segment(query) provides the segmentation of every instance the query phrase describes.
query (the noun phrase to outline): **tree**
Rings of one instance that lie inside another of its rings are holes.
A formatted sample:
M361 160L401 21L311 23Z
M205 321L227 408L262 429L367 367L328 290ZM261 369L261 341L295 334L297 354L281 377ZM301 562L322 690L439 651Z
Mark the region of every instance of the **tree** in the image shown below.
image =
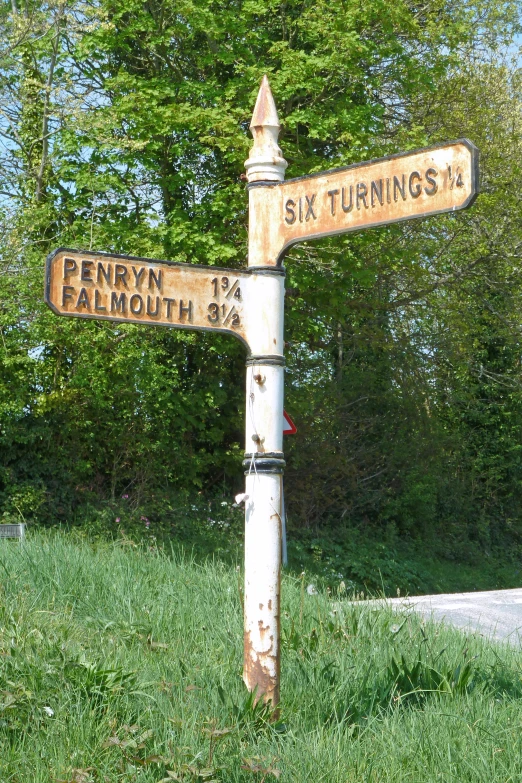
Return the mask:
M250 144L247 129L260 77L268 72L284 125L281 141L292 177L417 146L451 136L465 102L455 86L464 84L477 102L481 87L464 76L470 53L489 49L513 31L517 4L501 1L494 10L480 0L458 5L438 0L422 4L371 2L257 4L126 0L124 6L107 1L35 6L20 44L16 40L19 11L3 13L4 39L10 42L1 75L8 113L3 165L10 182L3 246L2 313L4 395L0 412L2 448L2 501L7 509L26 492L25 510L35 510L35 486L41 499L40 518L68 517L74 506L132 490L136 503L165 487L193 487L207 492L219 481L240 482L242 383L243 349L224 338L108 324L59 321L40 302L43 255L58 244L240 268L246 256L245 196L241 177ZM291 506L307 524L391 520L407 532L422 530L413 499L420 497L424 521L437 517L438 471L449 448L456 455L465 435L449 421L439 388L456 385L441 369L435 379L431 356L450 356L455 347L433 339L433 323L456 324L455 292L463 276L470 280L484 261L484 219L464 216L380 229L293 250L288 258L290 399L302 425L291 458L306 480L299 485L291 471L287 485ZM325 469L319 473L312 457L320 447ZM450 99L454 113L444 112L443 95Z

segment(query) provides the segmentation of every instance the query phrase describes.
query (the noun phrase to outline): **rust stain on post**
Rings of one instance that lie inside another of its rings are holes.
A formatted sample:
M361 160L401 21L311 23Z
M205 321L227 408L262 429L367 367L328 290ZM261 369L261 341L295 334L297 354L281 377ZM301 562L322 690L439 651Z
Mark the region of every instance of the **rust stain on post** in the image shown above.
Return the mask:
M256 693L256 700L262 699L277 706L280 694L280 633L281 537L282 528L280 513L264 515L275 499L274 485L281 491L281 476L269 475L267 479L272 487L269 497L261 496L257 514L251 515L252 508L247 515L245 549L245 618L243 679L249 690ZM250 486L257 481L259 490L263 488L258 476L250 477Z
M279 703L280 695L280 661L279 646L274 652L274 638L279 639L280 630L279 625L279 616L277 616L275 626L264 626L262 620L258 620L259 628L259 637L263 647L269 647L260 653L259 645L253 643L250 631L245 630L244 637L244 661L243 678L249 690L256 691L256 702L260 700L269 701L275 706Z
M256 703L262 699L266 702L270 701L275 707L279 702L280 698L279 679L280 675L279 668L279 656L272 656L268 666L257 654L251 640L249 632L245 632L244 639L244 679L250 691L256 691Z

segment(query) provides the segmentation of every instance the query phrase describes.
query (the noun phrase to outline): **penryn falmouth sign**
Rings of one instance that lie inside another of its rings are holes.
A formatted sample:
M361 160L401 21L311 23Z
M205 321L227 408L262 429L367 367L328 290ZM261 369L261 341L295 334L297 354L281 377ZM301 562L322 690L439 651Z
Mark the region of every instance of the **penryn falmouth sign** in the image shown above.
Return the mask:
M170 326L181 329L218 331L233 334L254 352L259 349L256 338L256 327L265 324L265 331L273 332L274 319L264 318L258 308L265 298L261 291L270 285L270 280L263 276L263 270L236 270L88 251L78 251L60 248L49 255L46 262L45 302L59 315L146 325ZM276 334L271 339L271 349L276 353L282 348Z
M57 314L64 315L152 325L174 326L178 328L223 331L235 334L246 342L243 304L246 284L251 276L243 272L188 264L178 264L142 258L64 249L58 249L47 258L45 300Z
M284 182L286 163L278 146L279 120L267 77L263 78L250 127L255 140L246 164L249 196L249 236L248 269L234 270L86 251L58 249L47 258L45 299L54 312L62 316L232 333L247 346L245 438L245 513L244 680L249 690L275 705L279 702L280 654L280 579L284 514L282 477L285 465L282 443L283 432L284 344L283 335L285 271L281 264L285 251L297 242L462 209L472 204L478 189L478 151L470 141L461 140Z

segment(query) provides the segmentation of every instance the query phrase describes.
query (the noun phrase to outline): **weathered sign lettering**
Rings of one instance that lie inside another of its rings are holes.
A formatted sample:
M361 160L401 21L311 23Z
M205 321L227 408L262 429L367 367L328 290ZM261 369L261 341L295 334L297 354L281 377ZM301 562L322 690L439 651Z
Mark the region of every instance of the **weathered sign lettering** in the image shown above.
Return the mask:
M204 267L188 264L179 264L82 251L59 249L47 258L46 301L56 313L63 315L193 329L206 329L229 332L246 342L244 307L244 291L252 276L247 273L213 267Z
M267 220L271 226L270 235L265 237L263 250L270 264L280 264L285 250L297 242L391 223L413 218L460 210L470 205L476 196L478 185L478 149L465 138L458 141L321 173L263 187L251 186L251 232L262 232ZM256 211L252 217L252 205Z

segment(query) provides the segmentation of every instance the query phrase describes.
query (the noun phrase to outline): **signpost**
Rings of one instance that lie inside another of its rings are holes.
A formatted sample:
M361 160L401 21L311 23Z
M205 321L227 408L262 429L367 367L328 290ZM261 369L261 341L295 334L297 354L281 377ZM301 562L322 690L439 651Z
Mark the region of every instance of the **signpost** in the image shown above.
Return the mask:
M243 678L249 690L276 706L279 700L280 647L280 581L284 514L282 480L285 464L282 446L283 431L292 434L296 428L283 411L284 356L283 352L284 270L281 264L285 251L296 242L465 208L473 202L478 189L478 151L467 139L283 182L287 164L278 145L279 121L268 81L264 76L250 126L255 142L246 163L249 197L249 242L248 267L242 271L59 248L47 258L45 300L57 315L188 329L219 331L236 335L247 347L245 448L245 569Z

